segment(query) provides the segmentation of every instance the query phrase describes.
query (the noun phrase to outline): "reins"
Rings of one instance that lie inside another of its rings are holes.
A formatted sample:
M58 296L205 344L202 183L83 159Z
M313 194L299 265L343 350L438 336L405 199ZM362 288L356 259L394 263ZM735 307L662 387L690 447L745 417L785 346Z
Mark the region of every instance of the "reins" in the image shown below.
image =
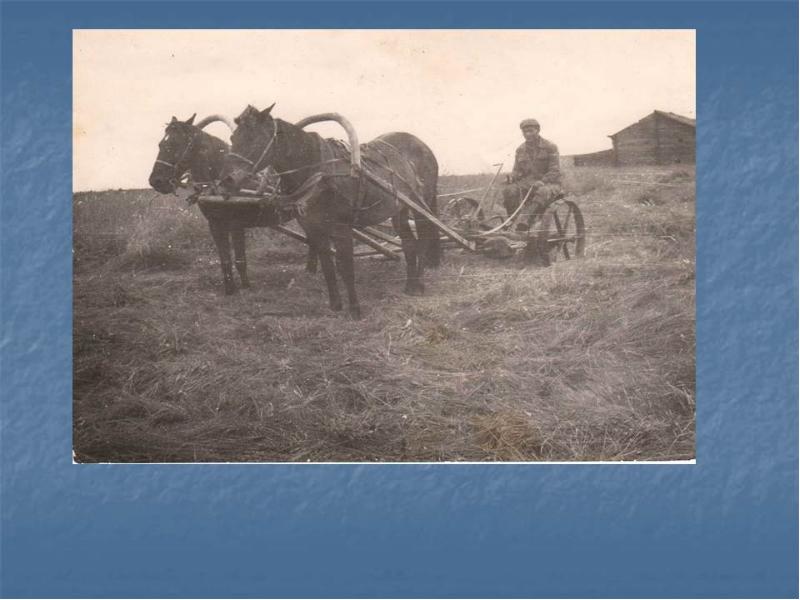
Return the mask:
M297 168L279 172L274 173L279 176L296 173L307 169L338 162L344 162L347 160L343 158L335 158L322 161L302 166Z
M269 152L274 144L277 138L279 127L279 120L275 119L274 122L273 134L258 159L254 161L240 154L230 151L227 156L231 156L249 165L249 174L254 175L258 172L258 168ZM341 158L334 158L286 170L274 173L277 177L297 173L309 169L320 167L324 165L339 162L343 162L347 159ZM309 181L317 175L314 173L309 176L298 188L304 188Z
M255 162L239 154L229 151L228 155L236 158L250 165L250 175L254 174L258 169L258 165L263 161L277 138L278 128L278 121L274 120L273 134L260 156Z
M280 187L280 178L285 175L296 173L310 169L316 169L328 164L349 162L347 158L341 157L335 157L284 171L273 171L270 175L276 177L279 183L275 191L269 197L277 198L284 203L289 203L296 201L298 197L307 198L325 177L353 177L352 173L326 173L322 170L311 173L293 192L282 194L276 190ZM363 186L359 175L355 194L358 199L352 209L359 212L369 210L381 202L380 198L368 206L363 206ZM268 144L260 159L254 163L242 156L234 153L228 153L244 160L255 167L263 158L273 143L277 129L277 120L273 137ZM403 177L390 168L393 189L395 178L411 189L411 184ZM398 154L402 154L395 146L383 140L377 140ZM414 177L419 179L414 163L408 161ZM390 167L390 160L379 151L378 152L385 161L385 166ZM327 147L331 140L320 140L321 144ZM297 211L302 215L304 210L300 209ZM251 170L251 175L256 174Z
M277 172L270 164L263 170L258 170L276 145L277 137L281 128L281 120L275 119L271 135L257 159L229 150L227 156L247 165L247 174L258 179L255 192L256 196L270 188L268 193L262 197L262 201L276 200L286 208L288 204L294 204L294 208L301 216L304 211L302 206L324 180L330 177L348 177L355 180L354 196L351 208L359 212L369 210L382 201L378 199L369 206L364 206L366 190L359 163L349 174L334 172L323 167L336 163L353 162L351 155L350 160L341 156L336 156L336 151L329 145L330 141L322 140L318 135L321 151L320 161ZM395 172L388 157L381 150L376 150L382 159L381 166L389 170L391 181L390 186L397 197L397 181L411 189L415 187L401 175ZM298 185L292 185L293 189L282 194L280 180L286 175L311 171ZM378 140L384 147L402 157L400 150L384 140ZM411 177L419 181L419 177L415 166L412 161L407 161L411 172ZM351 140L357 142L357 138L351 135ZM360 154L351 148L351 154ZM277 183L270 181L277 178Z

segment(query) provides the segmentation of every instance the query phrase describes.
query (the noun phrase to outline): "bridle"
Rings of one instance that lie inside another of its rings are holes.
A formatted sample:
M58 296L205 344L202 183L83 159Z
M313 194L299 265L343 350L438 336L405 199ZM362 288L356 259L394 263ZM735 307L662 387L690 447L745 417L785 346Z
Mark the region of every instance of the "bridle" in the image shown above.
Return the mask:
M182 170L178 168L193 148L197 139L201 135L197 131L191 138L183 152L174 164L157 158L155 162L157 164L161 164L173 169L173 177L170 183L177 184L182 174Z
M274 126L272 136L258 159L254 161L246 157L231 151L229 151L227 155L233 157L251 166L250 167L249 174L251 175L257 172L260 164L265 158L276 140L279 126L277 120L273 120Z

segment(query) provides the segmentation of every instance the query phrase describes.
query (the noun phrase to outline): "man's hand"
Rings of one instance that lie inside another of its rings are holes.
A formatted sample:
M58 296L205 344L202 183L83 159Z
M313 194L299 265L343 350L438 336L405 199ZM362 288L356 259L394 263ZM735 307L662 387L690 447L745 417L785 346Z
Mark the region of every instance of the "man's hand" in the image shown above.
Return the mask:
M520 185L523 189L526 188L533 188L534 192L544 184L541 180L537 180L530 178L532 179L522 179L519 181Z

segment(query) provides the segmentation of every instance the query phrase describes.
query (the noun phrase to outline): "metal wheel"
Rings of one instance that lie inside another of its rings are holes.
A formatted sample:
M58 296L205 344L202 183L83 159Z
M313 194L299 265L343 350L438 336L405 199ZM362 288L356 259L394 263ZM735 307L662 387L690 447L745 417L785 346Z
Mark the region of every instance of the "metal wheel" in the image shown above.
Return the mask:
M585 242L585 226L583 216L575 201L561 199L551 204L542 214L530 231L531 235L525 252L531 258L535 257L544 266L548 266L557 261L573 259L584 256Z
M449 219L456 222L468 219L479 205L478 201L470 197L457 197L448 202L445 209L445 213ZM484 217L483 211L481 209L477 215L477 220L482 221Z
M502 215L497 215L481 221L479 225L479 229L487 231L496 227L500 225L506 220Z

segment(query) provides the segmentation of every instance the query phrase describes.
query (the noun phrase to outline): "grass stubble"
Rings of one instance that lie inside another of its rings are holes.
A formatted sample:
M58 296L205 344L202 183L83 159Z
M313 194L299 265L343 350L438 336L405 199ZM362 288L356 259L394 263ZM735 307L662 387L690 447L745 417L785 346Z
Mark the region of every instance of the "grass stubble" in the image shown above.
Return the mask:
M568 169L565 180L585 214L588 230L585 259L523 269L518 259L498 260L449 248L441 269L427 272L427 296L410 298L402 294L404 267L370 257L357 262L357 283L366 318L356 323L329 311L323 277L303 272L305 246L271 231L248 232L248 259L254 288L229 298L222 295L218 260L204 218L177 199L134 190L76 194L74 201L74 449L77 462L292 461L603 461L692 459L695 452L694 172L686 169L586 169ZM490 176L442 177L441 194L488 181Z

